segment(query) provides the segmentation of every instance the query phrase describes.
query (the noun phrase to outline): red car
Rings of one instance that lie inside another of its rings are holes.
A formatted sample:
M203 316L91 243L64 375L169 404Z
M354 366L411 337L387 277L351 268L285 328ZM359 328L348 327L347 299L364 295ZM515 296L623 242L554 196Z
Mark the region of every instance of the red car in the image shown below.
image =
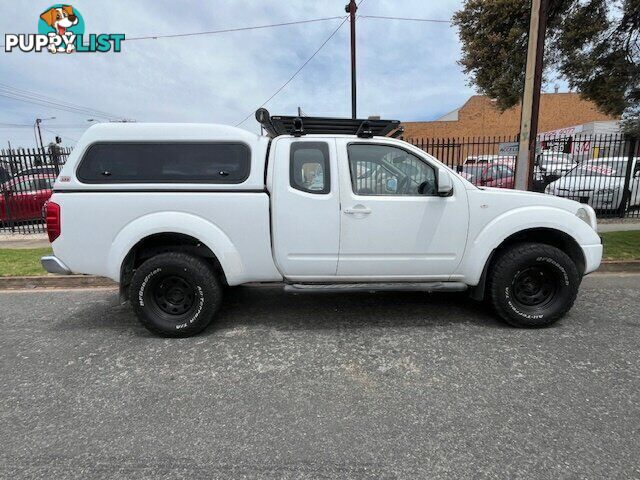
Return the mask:
M515 181L515 174L513 169L507 164L473 164L471 165L465 165L458 171L462 176L475 185L492 187L513 189Z
M37 220L42 219L42 210L45 203L50 197L52 193L52 186L56 178L54 175L48 175L36 175L17 177L5 182L0 188L0 222L4 223L9 221L18 222Z

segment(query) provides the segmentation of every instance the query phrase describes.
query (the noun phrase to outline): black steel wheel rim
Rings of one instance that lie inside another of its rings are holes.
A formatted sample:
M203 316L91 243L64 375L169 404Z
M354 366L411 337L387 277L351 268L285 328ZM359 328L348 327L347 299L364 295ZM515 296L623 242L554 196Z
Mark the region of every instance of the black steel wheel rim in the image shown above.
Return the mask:
M547 305L555 296L559 287L559 280L556 272L546 266L532 266L519 271L515 276L512 283L512 289L515 300L521 305L527 307L541 307Z
M156 278L150 287L150 295L151 305L156 314L166 319L171 320L179 321L193 310L196 305L197 295L195 287L190 281L178 275L172 274L168 274Z

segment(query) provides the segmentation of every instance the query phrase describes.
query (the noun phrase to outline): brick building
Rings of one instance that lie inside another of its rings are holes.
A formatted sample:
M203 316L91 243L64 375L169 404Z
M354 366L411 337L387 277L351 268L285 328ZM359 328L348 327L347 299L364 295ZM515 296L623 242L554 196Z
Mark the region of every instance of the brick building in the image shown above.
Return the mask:
M422 122L402 122L405 128L404 139L493 136L505 136L518 134L520 125L520 105L516 106L503 112L496 108L495 102L485 96L474 95L461 107L434 121ZM577 93L545 93L541 95L538 131L545 132L562 128L598 121L606 121L619 120L600 112L592 102L581 98Z

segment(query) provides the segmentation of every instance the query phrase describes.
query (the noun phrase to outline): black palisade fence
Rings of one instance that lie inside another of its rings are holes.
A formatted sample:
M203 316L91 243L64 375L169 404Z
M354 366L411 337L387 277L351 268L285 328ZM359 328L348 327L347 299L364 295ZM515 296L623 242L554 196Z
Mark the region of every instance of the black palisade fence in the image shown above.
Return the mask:
M53 184L72 149L60 147L56 144L45 148L29 149L0 149L0 233L44 233L43 210L44 205L51 195Z
M575 200L592 206L599 217L625 217L640 218L640 140L619 134L587 134L580 133L561 135L540 135L537 141L532 190ZM408 138L404 140L425 151L456 170L475 185L488 187L513 188L519 139L518 135L508 136L440 138Z

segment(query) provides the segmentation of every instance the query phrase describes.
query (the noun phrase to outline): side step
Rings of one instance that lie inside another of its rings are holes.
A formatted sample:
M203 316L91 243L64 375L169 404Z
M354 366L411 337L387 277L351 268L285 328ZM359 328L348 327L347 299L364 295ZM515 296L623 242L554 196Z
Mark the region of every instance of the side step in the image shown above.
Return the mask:
M344 283L322 284L288 284L284 286L284 291L290 293L313 293L360 292L395 291L421 291L425 292L440 291L448 291L450 292L463 291L467 289L467 285L461 282L431 282L411 283L405 282L381 283Z

